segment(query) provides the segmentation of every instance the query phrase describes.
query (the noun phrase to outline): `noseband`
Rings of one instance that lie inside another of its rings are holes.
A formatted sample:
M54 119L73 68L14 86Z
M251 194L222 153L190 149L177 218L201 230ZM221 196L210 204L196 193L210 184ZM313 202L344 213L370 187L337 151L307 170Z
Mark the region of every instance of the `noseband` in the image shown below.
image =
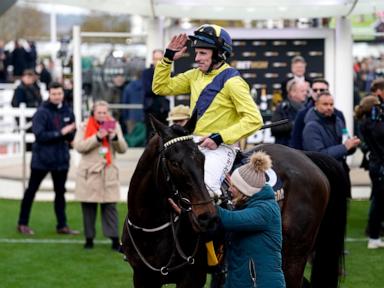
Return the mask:
M198 249L200 241L200 236L198 236L194 250L190 256L186 256L182 249L177 237L177 233L175 225L179 218L174 216L172 212L170 214L170 221L156 228L143 228L133 224L127 217L125 222L126 222L127 231L132 244L138 255L144 264L153 271L159 272L164 276L168 275L169 272L176 270L188 264L192 266L195 262L194 258ZM171 257L166 265L159 268L152 266L145 258L139 249L133 238L130 227L136 230L148 233L161 231L171 226L173 238L177 252L184 261L180 264L170 267L173 257ZM156 176L156 182L159 186L158 176L160 171L162 171L169 189L171 191L170 196L178 205L182 212L191 212L194 205L206 205L212 202L212 199L205 201L192 202L187 198L182 196L179 192L175 184L172 180L172 178L166 163L167 160L164 154L164 151L174 144L180 142L193 140L192 134L187 136L183 136L172 139L166 142L160 150L157 163Z

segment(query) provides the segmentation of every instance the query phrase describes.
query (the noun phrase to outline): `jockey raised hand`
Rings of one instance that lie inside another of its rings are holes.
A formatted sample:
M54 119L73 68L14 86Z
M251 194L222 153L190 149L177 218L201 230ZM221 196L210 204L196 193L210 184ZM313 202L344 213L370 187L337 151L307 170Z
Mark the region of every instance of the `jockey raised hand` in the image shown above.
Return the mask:
M190 37L183 33L172 37L168 45L163 59L156 65L152 87L155 94L162 95L171 95L190 94L190 105L192 113L197 113L197 121L194 133L195 139L205 156L205 171L204 180L212 197L221 195L220 187L225 174L229 172L234 161L239 140L252 134L263 126L263 121L259 110L251 97L248 84L241 77L239 72L226 63L232 53L232 40L229 34L222 27L215 25L202 25ZM188 38L195 51L195 61L198 67L171 77L172 62L181 58L187 49Z

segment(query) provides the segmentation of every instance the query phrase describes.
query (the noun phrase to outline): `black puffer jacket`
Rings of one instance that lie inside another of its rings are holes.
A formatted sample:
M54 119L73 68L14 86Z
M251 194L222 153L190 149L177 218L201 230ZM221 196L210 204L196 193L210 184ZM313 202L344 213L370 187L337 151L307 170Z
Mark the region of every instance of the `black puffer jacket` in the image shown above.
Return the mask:
M369 170L381 171L384 175L384 117L374 117L377 119L372 119L372 117L364 117L359 123L360 132L368 149L369 153Z
M32 131L36 138L35 144L33 142L32 155L31 168L45 170L67 170L69 167L69 147L70 143L74 138L75 132L63 136L60 131L65 126L74 122L75 121L74 114L66 104L64 104L60 107L57 106L48 101L42 103L33 117L33 122Z

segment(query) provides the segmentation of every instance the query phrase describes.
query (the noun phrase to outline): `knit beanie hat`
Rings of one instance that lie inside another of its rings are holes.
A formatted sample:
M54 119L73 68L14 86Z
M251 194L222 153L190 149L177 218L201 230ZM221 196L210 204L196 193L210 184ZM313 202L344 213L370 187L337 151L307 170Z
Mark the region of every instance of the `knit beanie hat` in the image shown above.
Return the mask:
M262 151L259 151L252 154L248 163L238 168L232 173L231 177L231 181L234 186L239 189L240 192L249 197L260 191L266 182L265 172L272 167L272 161L269 155Z

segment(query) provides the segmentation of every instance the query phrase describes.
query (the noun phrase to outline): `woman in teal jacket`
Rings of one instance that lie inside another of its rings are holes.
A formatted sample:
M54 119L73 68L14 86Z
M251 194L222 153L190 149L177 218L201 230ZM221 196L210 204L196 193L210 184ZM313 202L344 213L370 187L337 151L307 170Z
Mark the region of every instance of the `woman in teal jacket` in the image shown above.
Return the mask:
M279 207L275 199L274 192L270 186L265 183L265 171L271 167L271 160L269 156L263 152L257 152L252 155L249 163L242 166L234 171L231 177L231 185L230 189L236 209L231 211L218 207L218 213L225 231L230 232L230 237L226 247L228 272L225 287L247 288L254 287L261 288L265 287L270 288L285 288L285 282L282 270L282 258L281 253L282 245L281 216Z

